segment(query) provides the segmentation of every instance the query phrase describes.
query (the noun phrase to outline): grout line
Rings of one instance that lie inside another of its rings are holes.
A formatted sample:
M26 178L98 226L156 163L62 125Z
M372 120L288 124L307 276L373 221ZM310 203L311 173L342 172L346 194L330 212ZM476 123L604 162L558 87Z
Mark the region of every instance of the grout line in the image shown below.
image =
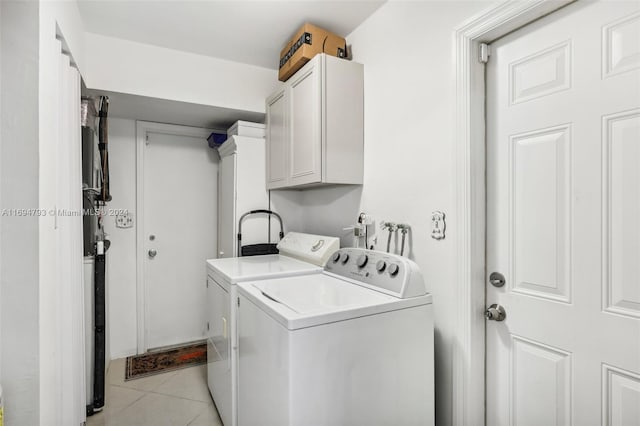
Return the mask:
M138 392L142 394L130 403L119 409L110 413L111 418L115 418L123 412L146 397L152 394L159 395L165 397L203 404L199 412L184 425L188 426L205 414L211 404L216 409L211 396L209 393L206 381L203 383L208 397L206 401L197 400L185 397L167 394L158 391L159 388L184 369L157 374L160 375L166 375L166 379L162 381L152 390L139 389L126 386L127 382L124 382L116 384L109 383L106 385L112 388L117 388L114 390L123 389L130 390ZM139 380L145 380L143 378ZM108 408L108 402L106 406Z
M121 386L117 385L110 385L116 387L124 389L137 391L144 394L134 401L135 402L141 399L145 396L149 394L159 395L162 396L179 399L194 402L198 402L207 405L211 403L212 405L213 401L210 396L211 401L203 401L189 398L155 391L145 390L134 389ZM134 403L125 406L128 407Z
M134 404L142 399L146 396L146 393L144 392L138 391L143 394L141 395L135 399L135 400L121 408L121 409L114 412L113 414L115 415L120 413ZM116 385L115 385L111 385L109 386L120 387ZM132 390L129 388L123 388L125 389Z
M198 402L204 404L214 403L213 402L213 400L207 401L203 401L175 395L154 391L148 391L148 393L164 396L176 398L194 402Z
M168 379L161 383L153 389L141 389L133 388L126 386L122 384L110 384L109 386L117 387L123 389L138 391L146 394L151 393L159 395L173 397L177 398L196 402L200 402L205 404L214 403L209 393L208 388L206 383L203 383L207 390L208 401L204 401L176 395L166 393L158 390L159 387L167 383L170 380ZM168 374L167 372L163 374Z
M205 407L205 409L199 414L189 422L188 422L186 426L192 425L195 421L206 415L206 411L208 408L209 407ZM218 419L220 419L220 418L219 412L218 414L217 409L214 403L214 407L213 407L216 412ZM220 424L222 424L221 421L222 420L220 420Z
M158 387L164 384L179 371L175 370L171 371L137 379L133 380L139 380L138 384L139 383L144 380L153 377L159 377L164 376L165 379L159 382L156 387ZM109 383L112 385L136 390L145 391L145 390L133 387L130 387L125 384L130 383L136 383L132 381L127 381L123 379L122 384L118 383L119 384L115 384ZM124 377L124 371L123 374Z
M203 415L204 415L204 410L202 410L202 411L189 421L187 422L186 426L188 426L192 424ZM206 410L206 407L205 408Z

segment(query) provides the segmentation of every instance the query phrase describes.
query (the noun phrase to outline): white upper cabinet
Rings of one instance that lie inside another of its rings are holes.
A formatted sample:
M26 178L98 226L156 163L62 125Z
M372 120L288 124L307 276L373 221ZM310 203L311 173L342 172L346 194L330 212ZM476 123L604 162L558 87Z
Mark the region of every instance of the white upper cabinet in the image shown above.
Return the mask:
M282 87L266 100L267 124L267 189L294 187L315 186L323 184L361 184L363 177L363 65L330 56L321 53L315 57L286 82Z

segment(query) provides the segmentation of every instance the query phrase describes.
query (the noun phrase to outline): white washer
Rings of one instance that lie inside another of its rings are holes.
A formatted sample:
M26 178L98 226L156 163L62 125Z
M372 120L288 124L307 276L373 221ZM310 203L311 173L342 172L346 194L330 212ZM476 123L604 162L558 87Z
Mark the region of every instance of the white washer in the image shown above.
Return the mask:
M432 299L416 264L406 258L386 253L350 248L335 252L322 274L241 283L238 287L239 306L238 311L238 422L239 426L434 425L433 320Z
M244 281L251 281L269 278L319 274L323 271L323 266L331 254L339 248L339 238L290 232L277 244L281 254L207 260L207 279L209 314L207 337L208 347L208 361L207 366L208 386L224 425L233 426L237 425L237 361L236 340L237 284Z

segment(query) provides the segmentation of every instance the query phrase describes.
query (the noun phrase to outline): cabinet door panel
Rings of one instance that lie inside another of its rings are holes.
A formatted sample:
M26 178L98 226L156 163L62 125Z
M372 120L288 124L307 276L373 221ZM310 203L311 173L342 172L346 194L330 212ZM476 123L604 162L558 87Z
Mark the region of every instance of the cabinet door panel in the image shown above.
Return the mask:
M275 188L287 185L288 181L288 169L287 152L288 146L287 101L285 87L267 100L267 125L266 129L267 157L267 189Z
M291 185L299 185L320 182L322 178L321 167L321 73L320 62L316 60L315 64L306 69L301 70L301 75L295 75L292 79L290 90L290 110L291 118L290 123L291 127L290 132L291 141L290 150Z

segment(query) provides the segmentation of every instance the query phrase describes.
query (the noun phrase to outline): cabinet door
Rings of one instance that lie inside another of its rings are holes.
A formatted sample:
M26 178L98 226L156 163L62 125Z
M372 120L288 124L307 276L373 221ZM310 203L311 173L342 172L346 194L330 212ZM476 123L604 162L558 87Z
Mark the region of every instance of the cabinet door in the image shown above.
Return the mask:
M236 163L237 153L222 157L219 165L218 192L218 258L234 257L236 244L236 191Z
M288 171L288 126L286 90L284 86L282 89L267 99L266 106L266 138L267 150L266 154L267 160L267 188L269 189L287 186L289 174Z
M290 129L290 184L294 186L318 182L322 181L321 158L322 151L321 126L321 68L320 54L291 78L289 99Z

